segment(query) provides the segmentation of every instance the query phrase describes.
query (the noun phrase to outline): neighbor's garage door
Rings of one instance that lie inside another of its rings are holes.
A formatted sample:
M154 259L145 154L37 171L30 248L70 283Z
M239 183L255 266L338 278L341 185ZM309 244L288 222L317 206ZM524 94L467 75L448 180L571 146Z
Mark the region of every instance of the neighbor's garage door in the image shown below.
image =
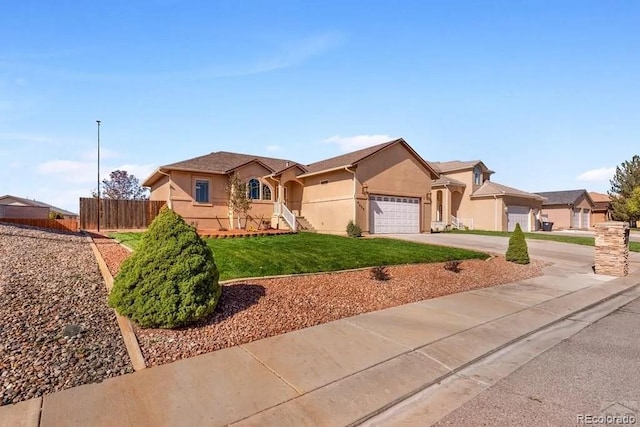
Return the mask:
M580 227L580 221L581 209L579 208L574 208L572 214L572 227L570 228L579 229Z
M519 223L522 230L525 231L529 231L529 216L530 208L525 206L508 206L507 214L508 218L508 231L514 231L517 223Z
M420 233L420 199L416 198L381 196L370 196L371 232L375 234L394 233Z
M581 227L584 228L588 229L590 226L590 212L592 212L588 209L583 209L582 216L582 220Z

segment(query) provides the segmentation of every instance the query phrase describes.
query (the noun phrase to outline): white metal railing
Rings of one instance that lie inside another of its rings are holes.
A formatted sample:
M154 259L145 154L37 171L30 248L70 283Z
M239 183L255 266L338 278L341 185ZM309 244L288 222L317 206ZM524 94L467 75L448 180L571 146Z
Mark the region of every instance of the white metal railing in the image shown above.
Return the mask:
M282 217L286 221L289 226L291 230L295 232L297 229L297 218L284 204L280 202L276 202L274 205L274 214Z
M473 230L473 218L458 218L452 215L451 216L451 224L453 228L460 229L465 229L467 228Z

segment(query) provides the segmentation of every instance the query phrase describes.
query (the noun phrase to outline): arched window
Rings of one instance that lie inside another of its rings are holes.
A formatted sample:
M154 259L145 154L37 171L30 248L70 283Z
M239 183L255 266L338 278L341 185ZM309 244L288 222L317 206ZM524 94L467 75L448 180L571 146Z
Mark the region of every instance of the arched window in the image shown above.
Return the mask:
M476 166L473 171L474 179L474 184L477 185L481 185L482 183L482 175L481 170L479 166Z
M272 198L271 190L269 186L265 184L263 184L262 187L262 200L271 200Z
M253 178L249 180L248 185L248 195L249 199L255 200L259 200L260 198L260 183L258 179L254 178Z

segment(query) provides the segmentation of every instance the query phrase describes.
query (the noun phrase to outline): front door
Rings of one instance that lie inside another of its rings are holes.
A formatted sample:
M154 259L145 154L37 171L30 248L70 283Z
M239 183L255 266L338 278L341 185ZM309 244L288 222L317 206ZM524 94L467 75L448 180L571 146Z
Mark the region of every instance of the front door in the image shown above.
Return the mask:
M283 199L285 206L289 207L288 206L288 189L285 185L285 187L283 187Z

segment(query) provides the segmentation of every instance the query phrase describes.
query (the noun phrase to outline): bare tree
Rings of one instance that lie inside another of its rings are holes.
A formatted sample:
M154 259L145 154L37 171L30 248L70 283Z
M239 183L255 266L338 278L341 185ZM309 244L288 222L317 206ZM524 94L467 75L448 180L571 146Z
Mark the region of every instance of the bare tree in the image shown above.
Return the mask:
M119 170L115 170L110 173L110 178L102 180L102 188L101 197L111 199L143 200L148 199L147 190L140 186L138 178L131 174L130 176L127 171ZM98 197L97 191L92 191L92 197Z
M235 215L237 212L237 220L238 228L241 228L240 217L242 213L246 217L247 213L251 207L251 199L249 199L248 192L247 183L241 180L235 172L229 178L229 182L227 186L227 190L229 197L229 208ZM245 228L246 226L246 220L245 222Z

